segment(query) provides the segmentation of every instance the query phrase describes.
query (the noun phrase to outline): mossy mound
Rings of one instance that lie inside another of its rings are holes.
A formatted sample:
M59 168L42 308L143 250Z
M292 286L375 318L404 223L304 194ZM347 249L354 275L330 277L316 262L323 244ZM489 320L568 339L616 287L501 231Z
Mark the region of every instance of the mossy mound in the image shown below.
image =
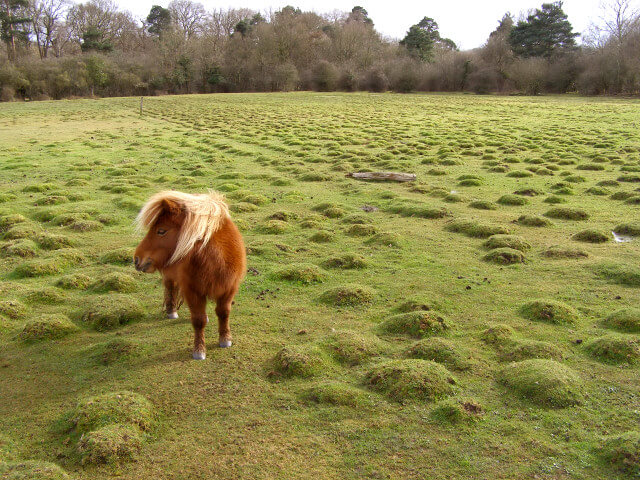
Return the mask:
M89 432L83 435L78 442L77 449L83 464L115 464L121 461L130 460L134 458L136 454L140 452L143 442L143 437L140 431L137 427L130 425L115 424L106 426L94 431Z
M404 203L400 203L389 206L388 210L393 213L399 214L404 217L412 217L430 219L434 219L443 218L452 214L447 209L443 208L430 207L425 205L420 205Z
M422 298L418 297L416 298L411 298L400 304L397 308L398 311L403 313L419 311L429 311L434 309L433 303Z
M319 230L309 237L309 240L316 243L331 243L334 239L334 235L332 232L325 230Z
M326 291L321 295L320 300L326 304L339 307L352 307L361 305L370 304L375 299L375 291L368 287L355 284L349 284L347 285L339 286Z
M471 400L462 401L451 399L446 399L437 403L430 413L433 419L442 424L450 424L454 425L466 422L477 420L483 412L483 408L478 402Z
M458 382L444 366L432 361L419 359L406 359L404 360L393 360L376 365L366 373L366 383L370 388L385 394L391 399L402 402L410 400L433 401L446 397L454 393L454 387Z
M329 218L339 218L344 217L347 212L344 206L337 204L328 202L324 202L313 207L312 210L320 212L325 216Z
M305 284L317 283L321 282L325 279L326 275L320 268L312 264L305 264L301 263L299 264L294 264L279 270L274 273L275 278L282 280L297 282Z
M70 413L68 419L71 427L77 434L84 434L111 425L122 424L136 427L142 431L150 431L154 423L155 417L153 405L142 395L127 391L119 391L87 398L80 401Z
M522 251L511 248L497 248L492 250L483 257L484 262L485 261L502 265L508 265L525 262L525 257Z
M278 211L268 216L267 218L271 220L278 220L287 222L292 220L296 220L298 217L297 213L286 211Z
M260 206L268 204L271 201L266 197L259 194L253 194L248 192L240 191L236 191L229 195L231 197L242 202L248 203L253 205Z
M5 240L13 240L29 238L34 238L37 234L36 229L32 225L24 223L26 224L19 224L10 228L6 231L2 237Z
M467 187L476 186L480 186L484 183L482 181L478 179L471 178L469 179L465 179L458 182L459 187L460 186Z
M95 299L84 311L82 315L82 320L96 330L101 331L110 330L143 319L145 315L145 311L140 305L138 301L128 296L120 294L112 294L107 296Z
M603 322L606 327L624 332L635 333L640 333L640 308L627 307L616 311L607 316Z
M385 351L385 346L383 342L374 335L362 334L347 330L333 333L324 339L322 344L337 361L349 365L358 365L365 362L371 358L379 356Z
M68 263L62 258L49 258L51 259L35 260L26 262L18 266L14 271L14 275L20 278L29 278L53 275L61 273Z
M585 250L578 248L566 246L558 245L548 246L542 253L542 256L553 259L575 259L586 258L590 255Z
M339 406L357 407L366 405L371 403L369 396L366 392L345 383L334 381L327 381L313 385L302 392L301 397L306 402Z
M515 333L512 327L505 324L490 324L481 334L481 339L486 343L492 345L499 346L504 345L510 342Z
M640 431L628 431L619 435L609 436L604 438L599 451L600 456L609 464L621 471L636 476L640 475Z
M531 359L549 359L559 361L563 359L563 353L557 346L549 342L530 340L516 340L505 343L503 348L500 353L501 360L510 362Z
M596 275L610 282L631 287L640 287L640 268L633 265L628 265L609 263L602 263L592 267Z
M68 300L68 296L62 292L52 287L43 287L42 289L34 290L27 294L26 298L28 302L33 303L55 304L59 304L64 302Z
M28 461L0 463L0 477L4 480L71 480L71 477L60 467L53 463L44 461L28 460Z
M372 223L372 219L364 215L360 214L351 214L342 219L341 222L345 224L349 224L354 225L359 224L363 225Z
M60 314L54 314L52 315L43 315L37 320L31 321L26 324L19 336L20 339L26 342L32 342L44 340L57 339L62 338L80 330L66 315Z
M60 288L71 290L83 290L89 287L92 282L91 278L83 274L71 274L62 277L54 284Z
M514 191L513 194L523 196L527 196L531 197L541 195L543 194L543 192L537 189L533 188L525 188Z
M505 176L509 177L516 178L523 178L532 177L533 173L528 171L522 170L515 170L510 172Z
M281 349L274 357L272 363L273 371L281 376L286 378L295 377L307 378L319 375L327 371L328 365L324 354L317 346L308 344L304 345L297 345L287 346Z
M0 216L0 232L5 231L11 227L20 223L27 222L27 218L20 214L4 214Z
M551 221L543 217L536 215L522 215L517 219L517 223L524 226L535 227L546 227L552 225Z
M400 247L402 243L401 236L396 233L392 232L382 232L374 235L365 241L365 244L370 245L377 245L391 247Z
M572 238L573 240L582 242L599 244L609 241L610 236L603 232L593 229L587 229L579 232L573 235Z
M112 292L127 293L135 291L137 288L137 282L133 277L127 274L119 272L113 272L108 274L107 274L97 280L91 287L95 292Z
M617 234L621 235L636 236L640 236L640 223L624 223L616 226L614 230Z
M0 303L0 314L8 318L13 319L19 319L27 315L28 311L27 307L18 300L2 300Z
M133 249L129 248L122 248L110 251L104 254L100 258L101 263L120 265L128 265L132 264L133 254Z
M46 250L56 250L73 246L74 242L69 238L65 236L61 235L46 233L42 233L44 234L39 234L36 238L38 245L42 248Z
M490 225L482 224L478 222L470 220L458 220L448 223L445 227L445 229L450 232L461 233L469 237L476 238L487 238L493 235L504 234L509 234L509 231L507 227L496 225Z
M511 363L501 370L498 378L500 382L515 392L539 405L554 407L565 407L583 403L582 382L578 374L568 367L556 361L547 359L530 359Z
M361 237L365 236L369 236L377 233L377 229L373 225L365 224L352 224L345 232L350 236Z
M544 199L544 202L550 204L558 204L565 203L568 201L564 198L556 195L550 195Z
M547 211L544 215L550 218L558 219L580 221L589 219L589 214L582 209L567 207L556 207Z
M361 269L366 267L367 263L364 257L360 255L354 254L345 254L334 256L329 258L323 262L323 266L327 268L352 269Z
M270 220L265 223L259 226L257 230L261 233L270 234L280 234L284 233L290 229L290 227L288 223L284 221L280 220Z
M527 199L517 195L513 194L505 194L498 199L496 202L502 205L513 206L520 206L525 205L529 202Z
M610 334L605 336L594 339L586 344L586 349L593 357L605 362L616 364L625 362L630 364L638 362L640 358L640 339L631 336L617 335Z
M446 333L451 327L450 323L441 315L437 312L433 311L413 311L391 316L380 324L380 330L385 333L410 335L415 338L421 338L436 335L440 335Z
M574 324L579 318L578 312L573 308L568 305L558 301L543 299L539 299L527 303L520 308L519 312L525 319L555 324Z
M247 202L237 202L230 205L230 210L235 213L245 213L254 211L258 209L258 206L255 205Z
M130 361L136 358L140 358L149 350L139 343L131 340L123 339L116 339L111 341L97 345L93 350L92 355L97 361L103 365L111 365L116 363Z
M483 246L489 249L504 248L508 248L518 250L522 252L525 252L531 248L531 245L522 237L518 235L502 235L493 235L486 240L483 244Z
M27 239L23 239L8 243L2 246L0 250L2 256L10 257L31 258L37 255L37 249L36 244L31 240Z
M411 358L415 358L434 361L443 365L452 370L467 370L471 368L471 362L461 354L453 342L443 338L436 337L427 338L417 342L411 346L405 351L405 355Z
M483 200L478 200L468 203L469 207L477 209L486 210L496 210L498 206L494 203L489 201Z

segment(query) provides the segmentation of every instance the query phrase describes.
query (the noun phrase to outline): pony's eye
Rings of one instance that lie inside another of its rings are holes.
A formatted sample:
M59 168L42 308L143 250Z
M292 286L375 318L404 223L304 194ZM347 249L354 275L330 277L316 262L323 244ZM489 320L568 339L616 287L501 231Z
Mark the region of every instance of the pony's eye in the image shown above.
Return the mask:
M162 236L166 234L167 232L166 230L162 229L158 229L157 232L158 235Z

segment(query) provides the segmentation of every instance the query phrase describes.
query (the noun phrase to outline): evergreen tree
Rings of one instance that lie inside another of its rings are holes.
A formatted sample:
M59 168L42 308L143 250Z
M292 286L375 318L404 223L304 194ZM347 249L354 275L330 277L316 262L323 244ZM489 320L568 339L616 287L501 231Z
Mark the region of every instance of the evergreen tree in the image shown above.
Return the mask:
M156 35L159 37L171 26L171 15L169 10L155 4L151 9L149 14L146 20L149 25L147 29L149 33Z
M16 50L18 43L28 44L29 26L31 20L26 14L26 10L28 6L28 0L0 0L0 36L7 46L7 51L9 60L15 59L16 54Z
M578 34L573 32L571 25L562 9L563 1L559 1L552 3L545 3L524 21L520 21L511 31L509 37L509 42L515 54L524 57L543 57L548 58L560 52L575 48L576 44L575 38Z

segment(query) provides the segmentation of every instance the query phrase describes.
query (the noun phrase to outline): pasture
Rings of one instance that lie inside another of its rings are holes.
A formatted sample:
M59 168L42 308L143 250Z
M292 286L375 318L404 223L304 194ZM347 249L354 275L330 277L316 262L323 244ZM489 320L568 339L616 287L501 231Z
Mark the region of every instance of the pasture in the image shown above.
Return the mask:
M6 478L140 479L411 478L581 479L635 477L640 469L640 103L631 100L560 97L291 93L206 95L146 98L143 117L136 98L0 104L0 473ZM213 305L209 305L206 361L191 361L192 331L185 305L178 321L163 318L160 277L135 272L130 257L141 236L132 227L136 213L150 195L165 188L199 193L211 188L224 192L247 245L248 272L231 313L234 347L218 349ZM416 183L367 182L345 177L354 171L398 171L418 174Z

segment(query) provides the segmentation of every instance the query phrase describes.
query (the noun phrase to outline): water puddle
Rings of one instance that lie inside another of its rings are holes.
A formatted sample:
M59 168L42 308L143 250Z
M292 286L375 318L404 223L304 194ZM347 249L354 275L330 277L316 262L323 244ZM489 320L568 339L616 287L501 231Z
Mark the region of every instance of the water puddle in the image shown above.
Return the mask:
M615 232L612 232L612 234L616 243L625 243L630 242L635 238L632 236L624 235L620 235Z

